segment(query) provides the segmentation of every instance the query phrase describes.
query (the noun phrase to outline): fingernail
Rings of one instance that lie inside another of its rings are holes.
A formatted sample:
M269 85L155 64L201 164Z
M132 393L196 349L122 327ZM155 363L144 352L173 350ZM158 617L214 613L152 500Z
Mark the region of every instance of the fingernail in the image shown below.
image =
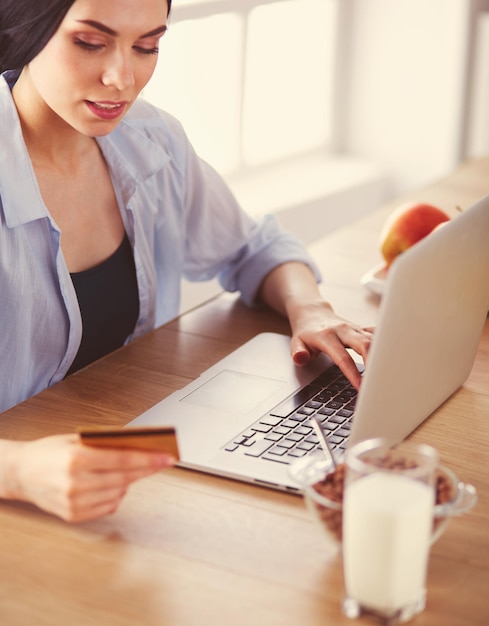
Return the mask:
M297 351L293 356L293 360L296 365L303 365L307 364L310 358L309 352L305 351Z

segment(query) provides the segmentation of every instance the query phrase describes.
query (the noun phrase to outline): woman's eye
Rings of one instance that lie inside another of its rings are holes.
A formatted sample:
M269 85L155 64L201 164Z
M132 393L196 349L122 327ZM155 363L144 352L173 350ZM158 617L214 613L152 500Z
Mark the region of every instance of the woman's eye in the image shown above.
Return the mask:
M134 50L135 50L139 53L145 55L157 55L159 51L159 47L147 48L136 46L134 46Z
M86 50L90 51L94 51L99 50L104 46L101 44L93 44L85 41L81 39L75 39L75 44Z

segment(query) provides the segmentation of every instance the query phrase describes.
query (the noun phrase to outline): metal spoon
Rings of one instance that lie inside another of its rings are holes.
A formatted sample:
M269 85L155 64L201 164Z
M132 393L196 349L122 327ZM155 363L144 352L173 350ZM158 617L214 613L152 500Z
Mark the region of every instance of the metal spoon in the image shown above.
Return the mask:
M337 466L332 450L328 441L325 435L321 424L319 420L316 416L311 416L310 420L313 427L319 439L322 448L326 455L330 457L335 471Z

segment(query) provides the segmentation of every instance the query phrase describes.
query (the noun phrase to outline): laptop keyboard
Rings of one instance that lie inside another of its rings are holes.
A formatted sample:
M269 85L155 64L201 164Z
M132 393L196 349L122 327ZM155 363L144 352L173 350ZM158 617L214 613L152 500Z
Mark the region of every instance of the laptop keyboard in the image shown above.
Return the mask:
M294 395L283 401L224 446L225 451L285 464L290 464L299 458L320 448L319 440L310 421L310 416L315 415L320 421L331 448L340 452L344 451L349 434L357 396L357 392L337 366L333 366ZM364 369L359 366L360 372Z

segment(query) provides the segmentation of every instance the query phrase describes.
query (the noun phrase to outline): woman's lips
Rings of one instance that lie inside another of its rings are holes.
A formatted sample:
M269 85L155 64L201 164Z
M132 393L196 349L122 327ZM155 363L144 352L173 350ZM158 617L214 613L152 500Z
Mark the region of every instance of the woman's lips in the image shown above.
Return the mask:
M106 120L113 120L121 116L126 107L127 101L118 102L100 101L90 101L86 101L87 106L92 113L101 119Z

